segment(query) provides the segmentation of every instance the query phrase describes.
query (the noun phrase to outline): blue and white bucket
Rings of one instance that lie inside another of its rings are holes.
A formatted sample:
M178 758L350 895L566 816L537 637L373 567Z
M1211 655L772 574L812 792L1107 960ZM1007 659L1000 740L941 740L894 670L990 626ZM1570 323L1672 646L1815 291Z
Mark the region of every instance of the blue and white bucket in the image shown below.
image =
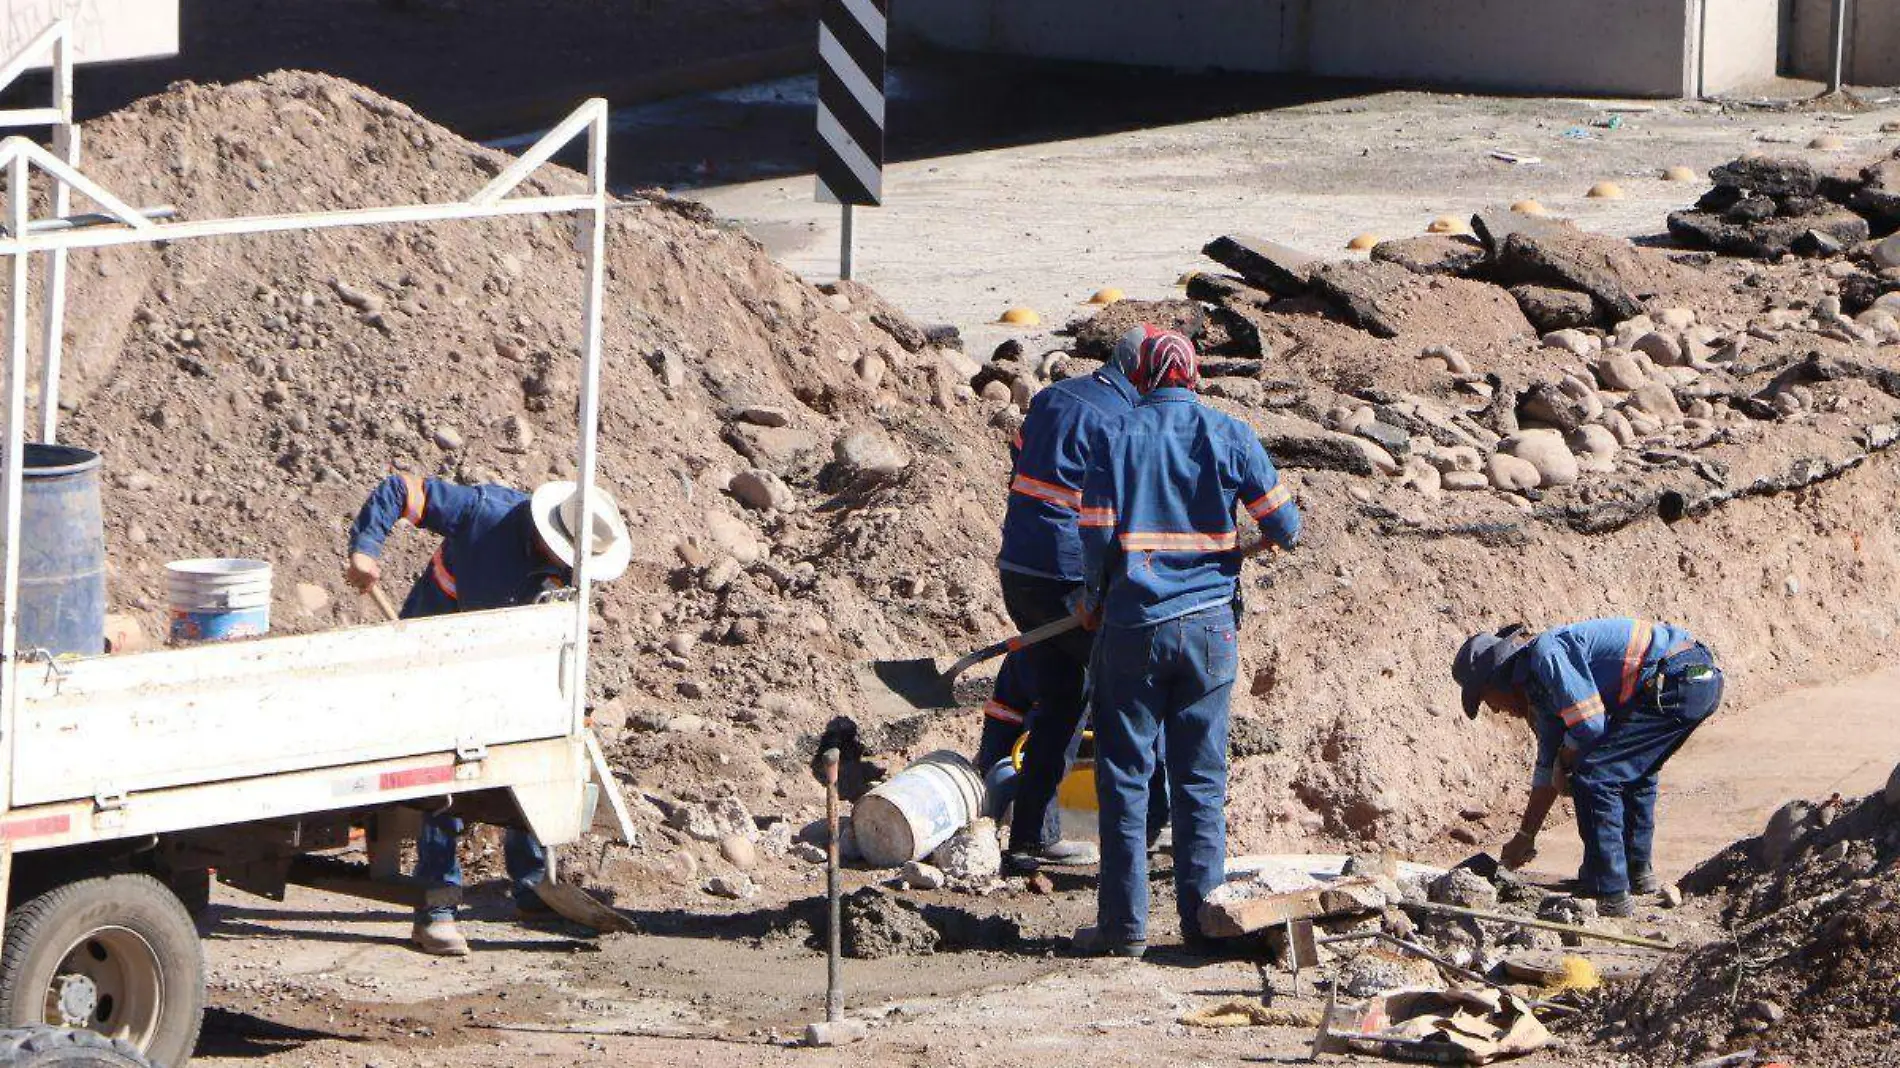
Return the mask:
M860 852L873 868L899 867L910 861L923 859L958 831L983 814L985 796L984 781L972 762L960 754L948 750L930 753L863 796L852 808L852 826Z
M229 640L263 635L268 632L272 581L272 565L258 560L214 558L177 561L166 565L170 614L170 639L173 643Z

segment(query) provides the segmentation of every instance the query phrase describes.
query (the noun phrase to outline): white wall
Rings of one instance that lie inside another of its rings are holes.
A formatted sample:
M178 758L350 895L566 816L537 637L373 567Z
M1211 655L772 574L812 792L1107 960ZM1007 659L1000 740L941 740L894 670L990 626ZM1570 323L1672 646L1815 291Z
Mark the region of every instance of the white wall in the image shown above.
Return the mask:
M79 63L174 55L179 47L179 0L0 0L0 63L57 19L66 18L73 24L75 52Z

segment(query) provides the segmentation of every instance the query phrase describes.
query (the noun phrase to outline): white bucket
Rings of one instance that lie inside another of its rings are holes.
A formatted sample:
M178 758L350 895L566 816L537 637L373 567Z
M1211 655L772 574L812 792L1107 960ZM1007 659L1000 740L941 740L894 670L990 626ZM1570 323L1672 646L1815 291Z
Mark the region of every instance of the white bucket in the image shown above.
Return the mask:
M890 868L923 858L983 813L985 790L981 776L972 762L954 751L938 751L928 754L862 797L852 809L852 827L860 852L872 867Z
M166 566L172 641L218 640L259 635L268 632L273 570L268 562L242 559L196 559L172 562Z

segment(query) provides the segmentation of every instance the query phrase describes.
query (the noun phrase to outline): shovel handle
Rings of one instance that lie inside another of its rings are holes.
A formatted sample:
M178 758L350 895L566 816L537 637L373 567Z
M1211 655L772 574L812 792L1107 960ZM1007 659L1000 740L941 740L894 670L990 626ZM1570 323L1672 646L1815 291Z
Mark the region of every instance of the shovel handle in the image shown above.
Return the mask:
M387 594L379 585L371 585L367 591L387 621L396 621L399 617L399 613Z
M953 683L963 672L980 663L1034 645L1076 629L1081 626L1081 619L1073 614L977 650L957 661L943 673L943 679L946 684Z

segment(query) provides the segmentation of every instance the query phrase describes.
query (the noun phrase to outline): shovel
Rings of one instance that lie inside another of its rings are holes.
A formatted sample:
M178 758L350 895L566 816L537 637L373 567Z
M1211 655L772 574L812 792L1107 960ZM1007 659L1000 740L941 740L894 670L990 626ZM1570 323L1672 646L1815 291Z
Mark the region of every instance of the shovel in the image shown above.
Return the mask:
M1071 615L977 650L956 661L947 668L940 668L935 658L869 662L859 665L859 679L869 694L873 683L919 709L945 709L955 707L954 683L961 674L978 664L1064 634L1079 627L1081 622L1078 617Z

